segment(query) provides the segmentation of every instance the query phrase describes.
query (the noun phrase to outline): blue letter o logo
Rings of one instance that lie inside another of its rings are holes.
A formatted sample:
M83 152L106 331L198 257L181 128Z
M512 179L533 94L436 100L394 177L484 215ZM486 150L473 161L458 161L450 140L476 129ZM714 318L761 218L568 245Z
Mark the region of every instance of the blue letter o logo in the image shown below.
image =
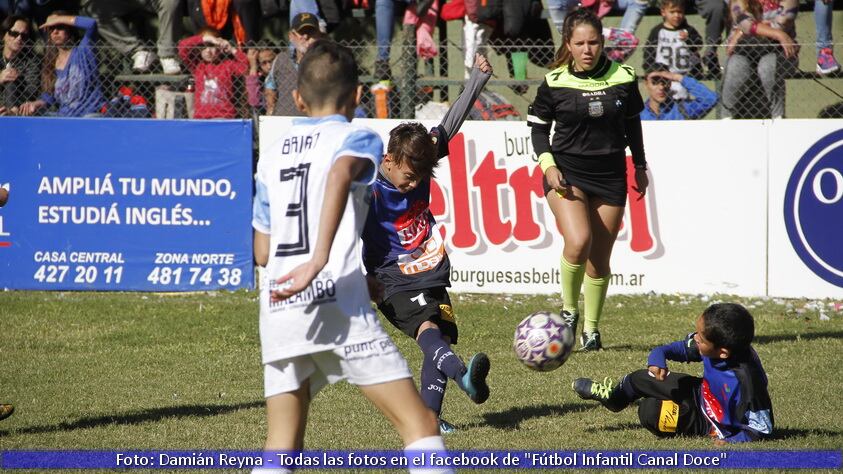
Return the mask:
M784 215L787 232L792 245L803 262L816 274L823 279L839 287L843 287L843 130L838 130L822 138L805 153L795 166L787 185L784 202Z

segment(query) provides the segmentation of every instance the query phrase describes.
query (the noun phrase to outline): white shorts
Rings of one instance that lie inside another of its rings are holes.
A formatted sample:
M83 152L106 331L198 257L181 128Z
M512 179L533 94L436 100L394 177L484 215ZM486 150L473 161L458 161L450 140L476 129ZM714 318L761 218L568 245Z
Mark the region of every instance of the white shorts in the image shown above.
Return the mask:
M407 363L391 339L387 336L375 338L367 342L350 344L338 347L332 350L297 356L264 364L265 398L299 389L305 380L310 379L310 395L314 395L327 384L333 384L346 379L354 385L372 385L412 377Z

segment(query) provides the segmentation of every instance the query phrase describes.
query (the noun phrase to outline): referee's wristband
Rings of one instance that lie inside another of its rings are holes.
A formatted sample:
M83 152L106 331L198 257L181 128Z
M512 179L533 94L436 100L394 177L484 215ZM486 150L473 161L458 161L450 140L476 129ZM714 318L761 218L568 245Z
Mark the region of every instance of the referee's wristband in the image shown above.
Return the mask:
M648 167L646 162L643 163L635 164L634 163L634 168L637 170L648 170Z
M539 164L542 171L544 173L551 167L555 167L556 165L555 161L551 152L545 152L539 155Z

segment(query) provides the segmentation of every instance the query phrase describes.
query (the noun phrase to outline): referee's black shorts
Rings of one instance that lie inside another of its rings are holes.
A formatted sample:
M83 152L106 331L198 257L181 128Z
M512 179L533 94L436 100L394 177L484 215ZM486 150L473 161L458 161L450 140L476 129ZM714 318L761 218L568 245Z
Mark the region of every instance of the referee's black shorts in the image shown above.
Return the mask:
M591 198L598 197L610 205L625 206L628 190L625 153L603 156L578 156L562 154L554 154L554 160L568 184L578 188ZM544 191L546 196L551 189L544 178Z
M426 289L405 291L393 294L378 305L379 309L393 325L413 339L417 337L418 330L422 323L429 321L433 322L439 327L442 334L449 337L451 344L457 344L458 330L454 316L449 295L445 287L435 287Z

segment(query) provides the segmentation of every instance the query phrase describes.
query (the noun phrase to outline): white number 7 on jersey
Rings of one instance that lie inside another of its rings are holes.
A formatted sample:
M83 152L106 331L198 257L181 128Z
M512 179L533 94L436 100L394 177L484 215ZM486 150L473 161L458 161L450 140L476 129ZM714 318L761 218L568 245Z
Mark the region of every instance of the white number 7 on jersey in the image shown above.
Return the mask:
M415 297L410 298L410 301L417 302L420 306L424 306L427 304L423 293L420 293Z

